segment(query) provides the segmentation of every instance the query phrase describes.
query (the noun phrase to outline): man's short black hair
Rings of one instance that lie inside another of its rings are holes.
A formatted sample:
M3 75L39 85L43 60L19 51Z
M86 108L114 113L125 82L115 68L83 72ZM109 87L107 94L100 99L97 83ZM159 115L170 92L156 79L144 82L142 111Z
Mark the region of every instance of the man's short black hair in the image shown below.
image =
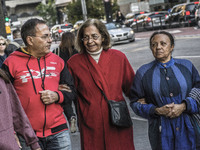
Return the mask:
M16 33L20 33L20 30L19 29L15 29L14 31L13 29L13 35L18 34Z
M27 41L26 40L27 36L35 35L36 29L35 31L35 27L39 24L45 24L47 23L43 20L35 18L31 19L30 19L24 23L21 29L21 36L25 44L26 45L27 45Z

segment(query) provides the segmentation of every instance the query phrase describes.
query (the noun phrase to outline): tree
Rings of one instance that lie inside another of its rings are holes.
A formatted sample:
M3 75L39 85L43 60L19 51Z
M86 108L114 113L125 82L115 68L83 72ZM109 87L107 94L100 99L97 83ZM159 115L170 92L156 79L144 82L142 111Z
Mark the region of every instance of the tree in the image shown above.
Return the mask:
M66 6L66 10L65 14L66 13L68 18L68 22L70 22L74 24L77 20L83 20L82 12L81 1L82 0L78 0L75 2L71 3Z
M118 3L117 5L117 0L114 0L113 4L112 2L111 4L112 10L113 18L116 18L116 11L119 10L120 10Z
M87 16L87 18L91 18L104 19L105 17L105 10L103 0L86 0ZM81 4L81 0L78 0L71 3L66 6L66 13L68 17L68 21L72 23L74 23L78 20L83 20L82 9ZM119 9L119 6L117 4L117 0L114 0L114 3L111 4L112 8L112 12L114 12Z
M47 24L51 26L52 25L56 24L57 14L55 3L55 1L53 0L48 0L47 4L40 3L37 7L38 8L36 8L39 14L47 23Z

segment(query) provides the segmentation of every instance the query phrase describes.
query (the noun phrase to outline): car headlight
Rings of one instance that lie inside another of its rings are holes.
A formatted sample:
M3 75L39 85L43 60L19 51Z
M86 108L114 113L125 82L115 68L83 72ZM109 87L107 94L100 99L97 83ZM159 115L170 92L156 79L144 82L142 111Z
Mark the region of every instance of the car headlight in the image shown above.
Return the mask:
M113 37L115 36L112 34L110 34L111 39Z
M130 34L134 34L134 31L132 30L131 29Z

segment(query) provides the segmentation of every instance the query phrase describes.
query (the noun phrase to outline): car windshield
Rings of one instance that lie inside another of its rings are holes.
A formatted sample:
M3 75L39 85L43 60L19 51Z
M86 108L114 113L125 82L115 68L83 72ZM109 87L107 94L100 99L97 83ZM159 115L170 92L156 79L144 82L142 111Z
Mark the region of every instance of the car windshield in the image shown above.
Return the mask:
M186 10L189 11L193 11L195 8L195 4L189 4L191 5L186 5Z
M108 30L114 29L121 28L121 26L122 25L113 23L110 23L106 24L107 31Z
M166 15L168 13L157 13L149 15L149 17L153 18L156 17L161 17Z
M61 28L62 29L72 28L72 26L70 25L62 25Z

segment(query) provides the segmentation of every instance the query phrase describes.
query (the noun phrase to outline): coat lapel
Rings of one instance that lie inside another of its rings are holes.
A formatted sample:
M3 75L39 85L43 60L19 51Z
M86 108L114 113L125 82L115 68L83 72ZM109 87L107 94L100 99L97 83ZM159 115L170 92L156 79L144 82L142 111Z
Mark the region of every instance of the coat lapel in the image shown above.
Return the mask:
M91 76L98 87L102 90L103 90L107 97L108 97L108 86L105 78L103 74L103 72L100 65L96 63L94 59L88 54L84 55L84 58L88 68L89 73L90 71Z

